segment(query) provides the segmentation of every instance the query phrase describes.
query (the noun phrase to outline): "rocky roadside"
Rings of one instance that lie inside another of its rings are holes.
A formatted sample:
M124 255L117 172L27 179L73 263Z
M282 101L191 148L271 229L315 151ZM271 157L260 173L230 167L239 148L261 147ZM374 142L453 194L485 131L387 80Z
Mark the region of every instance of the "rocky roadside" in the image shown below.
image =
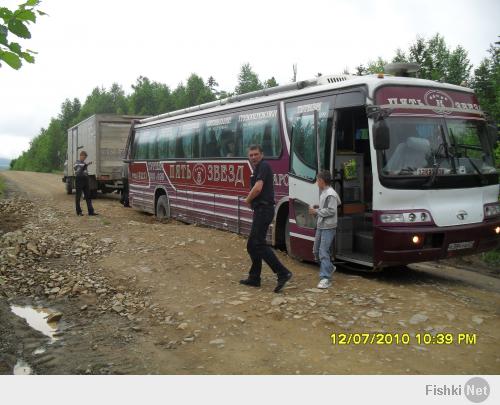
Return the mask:
M34 334L39 341L35 344L39 346L45 337L28 327L24 320L11 315L9 307L14 304L31 306L35 308L50 308L59 323L57 335L65 337L50 349L63 345L74 336L82 335L80 330L84 325L111 317L121 331L120 337L127 342L134 338L133 334L142 331L140 324L144 319L160 322L166 319L174 325L179 324L147 299L148 291L134 288L134 278L121 285L114 285L95 263L110 253L115 243L112 238L101 238L92 232L82 232L69 226L67 218L51 208L36 204L23 198L14 197L0 200L0 306L2 310L0 333L3 342L0 348L0 373L11 374L14 358L32 359L35 365L33 371L47 373L53 357L33 359L31 344L26 347L25 334ZM86 365L83 369L67 368L69 373L90 372ZM87 342L94 351L99 347L97 343ZM102 343L105 338L96 336L95 340ZM101 368L98 373L107 372Z

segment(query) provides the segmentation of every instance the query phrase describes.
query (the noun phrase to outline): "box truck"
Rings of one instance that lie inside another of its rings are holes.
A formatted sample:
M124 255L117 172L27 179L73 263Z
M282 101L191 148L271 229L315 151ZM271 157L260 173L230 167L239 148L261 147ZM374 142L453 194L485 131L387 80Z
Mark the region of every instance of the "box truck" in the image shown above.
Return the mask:
M67 156L64 171L64 176L62 180L65 184L67 194L71 194L75 187L75 175L73 167L82 150L86 151L88 155L87 162L93 162L88 167L90 193L94 198L98 190L105 193L123 189L122 179L123 155L132 121L145 117L108 114L96 114L68 129L67 138Z

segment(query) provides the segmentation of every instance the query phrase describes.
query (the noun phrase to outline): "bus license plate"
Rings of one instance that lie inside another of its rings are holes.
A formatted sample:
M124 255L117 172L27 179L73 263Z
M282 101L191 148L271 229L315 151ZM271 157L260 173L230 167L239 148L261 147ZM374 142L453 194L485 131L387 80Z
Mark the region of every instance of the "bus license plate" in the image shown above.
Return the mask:
M448 246L448 251L452 251L466 249L472 248L474 245L474 241L468 241L464 242L450 243Z

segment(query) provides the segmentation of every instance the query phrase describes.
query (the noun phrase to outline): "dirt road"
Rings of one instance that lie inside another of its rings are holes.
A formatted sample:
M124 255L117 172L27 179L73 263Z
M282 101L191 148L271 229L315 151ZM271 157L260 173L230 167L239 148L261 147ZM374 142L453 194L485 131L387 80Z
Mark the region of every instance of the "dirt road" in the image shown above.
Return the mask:
M281 294L273 294L275 280L268 268L263 269L263 284L260 290L239 285L249 266L245 239L235 234L175 222L159 223L152 216L122 207L115 195L105 196L93 202L99 217L74 216L73 196L66 195L58 175L21 172L4 172L8 187L7 197L0 206L0 373L10 374L21 358L37 374L347 374L498 374L500 370L500 283L486 274L476 275L462 269L422 267L381 274L358 274L341 270L336 272L333 287L327 291L316 290L317 267L290 259L285 253L279 252L280 259L294 272L294 279ZM57 324L57 341L33 331L8 309L15 304L60 312L63 316Z

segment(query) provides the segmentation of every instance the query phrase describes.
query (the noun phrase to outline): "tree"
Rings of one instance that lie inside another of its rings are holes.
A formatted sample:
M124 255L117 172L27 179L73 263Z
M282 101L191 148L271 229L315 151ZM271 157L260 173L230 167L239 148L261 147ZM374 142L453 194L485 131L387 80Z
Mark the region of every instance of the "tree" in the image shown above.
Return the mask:
M220 93L220 91L218 91L218 87L219 85L216 80L213 76L210 76L207 80L207 86L215 97L218 98Z
M81 109L77 119L79 122L95 114L108 113L115 113L116 111L113 104L113 97L111 93L107 91L104 87L95 87L87 98Z
M408 57L404 51L399 48L396 51L396 55L393 57L392 62L393 63L408 63L409 61Z
M128 111L128 101L125 95L123 88L118 83L113 83L111 87L109 92L111 97L111 101L114 112L118 114L126 114Z
M472 66L468 58L468 54L466 50L459 45L455 50L451 52L449 56L445 82L460 85L463 83L467 82L470 77L470 73Z
M472 81L472 85L478 97L483 110L485 110L496 123L500 122L500 44L492 44L488 50L489 56L481 61L480 65L474 70L474 77Z
M235 90L235 94L243 94L263 89L264 88L263 84L259 80L258 75L253 71L249 63L245 63L247 64L242 65L240 72L238 76L238 84Z
M212 101L214 101L216 98L211 89L208 85L206 85L201 77L195 74L191 74L187 81L185 89L185 107L188 107L197 105Z
M424 66L426 74L426 78L438 81L445 81L447 76L450 52L443 37L437 34L426 43L427 47L425 51Z
M147 77L140 76L137 80L135 85L132 85L133 92L129 97L129 114L146 115L155 115L166 112L171 111L176 107L172 96L169 87L164 84L149 80Z
M6 7L0 7L0 17L3 21L3 24L0 24L0 60L6 63L12 68L17 70L21 68L23 61L30 63L35 63L34 54L37 53L29 49L25 49L17 42L11 41L9 33L21 39L31 39L31 34L28 28L31 23L36 23L37 19L37 13L39 17L47 14L37 8L41 2L40 0L29 0L24 3L19 5L16 10L11 10Z
M425 39L422 37L417 37L416 41L410 46L409 51L408 62L416 63L420 66L419 77L426 78L427 71L426 68L428 55L426 49L427 48Z
M264 87L266 88L270 88L275 87L279 85L274 76L264 82Z
M370 74L384 73L385 66L388 62L380 57L378 57L377 60L373 61L369 61L366 68L364 65L360 65L356 67L356 75L361 76L365 75Z

